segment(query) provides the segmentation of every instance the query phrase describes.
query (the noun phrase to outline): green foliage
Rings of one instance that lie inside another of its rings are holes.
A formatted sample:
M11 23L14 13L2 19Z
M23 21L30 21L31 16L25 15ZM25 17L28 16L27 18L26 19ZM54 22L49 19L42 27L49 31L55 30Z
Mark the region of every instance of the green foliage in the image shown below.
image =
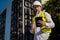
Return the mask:
M56 21L60 22L60 0L49 0L47 3L42 6L44 10L45 10L52 15L52 18Z

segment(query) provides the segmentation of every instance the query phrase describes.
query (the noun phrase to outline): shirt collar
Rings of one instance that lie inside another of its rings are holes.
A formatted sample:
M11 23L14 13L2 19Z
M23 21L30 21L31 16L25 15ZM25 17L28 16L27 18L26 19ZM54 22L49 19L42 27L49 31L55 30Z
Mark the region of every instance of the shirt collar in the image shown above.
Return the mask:
M38 17L41 15L42 11L40 11L38 15Z

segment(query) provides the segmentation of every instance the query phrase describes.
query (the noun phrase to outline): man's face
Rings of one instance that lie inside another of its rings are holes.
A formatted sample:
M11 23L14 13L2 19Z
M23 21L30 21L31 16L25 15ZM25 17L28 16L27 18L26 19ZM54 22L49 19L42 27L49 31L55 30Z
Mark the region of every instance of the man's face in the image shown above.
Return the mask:
M33 8L34 11L36 11L40 12L41 10L41 6L39 5L34 5Z

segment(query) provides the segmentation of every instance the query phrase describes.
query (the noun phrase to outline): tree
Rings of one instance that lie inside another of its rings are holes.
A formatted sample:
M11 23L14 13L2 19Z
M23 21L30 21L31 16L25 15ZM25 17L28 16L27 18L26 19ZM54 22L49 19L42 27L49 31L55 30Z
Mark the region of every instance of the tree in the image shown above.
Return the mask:
M49 13L51 14L54 21L56 21L60 22L59 19L60 21L60 0L50 0L45 4L43 5L43 9L44 9ZM56 20L56 18L57 18L57 19Z

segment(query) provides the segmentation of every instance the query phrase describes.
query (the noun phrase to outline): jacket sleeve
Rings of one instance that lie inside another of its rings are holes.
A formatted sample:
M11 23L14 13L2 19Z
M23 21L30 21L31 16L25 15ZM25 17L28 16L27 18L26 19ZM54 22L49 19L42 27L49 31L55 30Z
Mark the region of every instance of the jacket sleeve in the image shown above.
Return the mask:
M51 15L46 12L45 15L47 20L46 24L47 28L54 28L55 25L51 17Z

